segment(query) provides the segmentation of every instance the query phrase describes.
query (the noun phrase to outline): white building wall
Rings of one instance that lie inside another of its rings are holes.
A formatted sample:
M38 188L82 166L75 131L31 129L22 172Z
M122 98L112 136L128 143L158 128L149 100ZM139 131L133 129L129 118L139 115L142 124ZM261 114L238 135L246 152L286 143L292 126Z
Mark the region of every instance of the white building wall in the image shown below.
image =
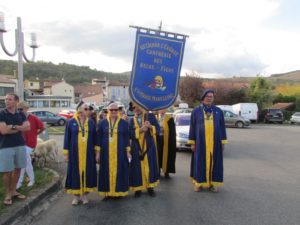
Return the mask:
M128 101L129 99L128 86L109 86L108 89L108 99L110 100L117 101L121 101L123 100Z
M65 82L59 82L61 83L54 84L51 89L51 94L57 96L68 96L72 97L72 98L71 102L74 103L75 101L74 91L74 87L71 85Z
M36 89L34 90L39 89L41 88L40 85L40 81L35 81L25 80L24 83L24 88L29 90Z

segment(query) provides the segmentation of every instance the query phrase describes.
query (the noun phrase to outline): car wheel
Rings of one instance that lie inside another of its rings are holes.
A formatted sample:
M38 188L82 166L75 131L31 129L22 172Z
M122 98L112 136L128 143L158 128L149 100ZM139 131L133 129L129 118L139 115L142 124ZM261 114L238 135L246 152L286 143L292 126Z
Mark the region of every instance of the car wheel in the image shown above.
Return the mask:
M63 126L64 126L65 122L65 121L61 119L61 120L58 121L58 125Z
M240 121L236 122L235 126L239 128L243 128L244 127L244 123Z

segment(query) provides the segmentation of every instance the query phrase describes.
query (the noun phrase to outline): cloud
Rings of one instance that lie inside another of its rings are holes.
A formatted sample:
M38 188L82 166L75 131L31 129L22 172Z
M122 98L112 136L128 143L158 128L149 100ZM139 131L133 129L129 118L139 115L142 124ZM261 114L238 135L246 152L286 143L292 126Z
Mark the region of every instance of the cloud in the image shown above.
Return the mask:
M248 52L240 41L234 37L236 34L234 30L227 31L225 35L223 30L213 30L202 27L194 28L182 27L178 25L168 29L175 30L179 30L181 33L191 35L187 40L183 67L191 70L195 70L204 73L219 73L227 76L238 75L254 75L263 70L265 66L256 55ZM40 25L36 24L35 28L40 30L41 38L45 45L55 46L60 47L63 51L76 54L80 53L99 52L105 56L123 60L128 63L128 69L131 69L135 40L135 30L128 27L113 27L115 28L105 27L101 22L93 21L69 22L56 21Z
M45 45L58 46L67 52L71 53L90 52L99 52L110 57L119 57L128 59L132 59L135 36L135 30L132 30L128 27L119 27L107 28L102 23L95 21L68 22L57 21L44 24L36 25L35 28L40 30L41 38Z

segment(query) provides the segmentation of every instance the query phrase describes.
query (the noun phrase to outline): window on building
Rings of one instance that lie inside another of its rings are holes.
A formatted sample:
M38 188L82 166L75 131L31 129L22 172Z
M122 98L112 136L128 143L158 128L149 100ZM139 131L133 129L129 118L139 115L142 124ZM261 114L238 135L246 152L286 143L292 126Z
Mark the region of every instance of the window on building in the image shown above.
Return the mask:
M50 103L50 107L60 107L60 101L55 100L51 100Z
M13 93L14 91L14 87L0 87L0 96L4 96L8 93Z
M65 101L61 101L60 103L61 107L69 107L69 103L66 99Z
M49 107L49 101L45 100L43 100L42 103L43 107Z

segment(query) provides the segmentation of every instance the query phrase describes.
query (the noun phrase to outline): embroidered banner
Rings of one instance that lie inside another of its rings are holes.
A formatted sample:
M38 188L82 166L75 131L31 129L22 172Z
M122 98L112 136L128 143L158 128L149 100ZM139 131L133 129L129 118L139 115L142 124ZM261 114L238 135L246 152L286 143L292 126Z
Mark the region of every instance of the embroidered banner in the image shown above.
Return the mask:
M185 36L169 35L163 32L143 32L138 29L137 31L133 65L129 89L130 96L133 101L146 110L157 110L170 107L176 100L178 93L178 88L185 43Z

